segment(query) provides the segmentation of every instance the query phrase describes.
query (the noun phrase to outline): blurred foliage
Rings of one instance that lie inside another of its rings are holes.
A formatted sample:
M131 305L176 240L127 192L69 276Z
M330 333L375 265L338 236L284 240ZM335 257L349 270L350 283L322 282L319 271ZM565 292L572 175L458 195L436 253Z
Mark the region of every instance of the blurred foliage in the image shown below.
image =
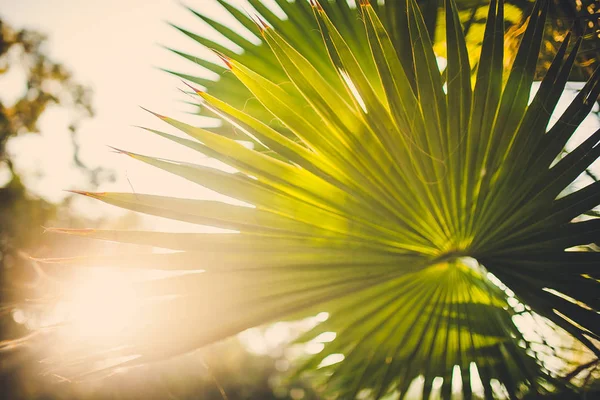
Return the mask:
M0 19L0 80L14 69L24 71L23 94L11 104L6 104L0 97L0 164L12 176L0 191L0 254L4 268L8 268L16 250L26 250L39 247L39 235L31 234L37 231L41 233L41 226L56 215L56 206L30 194L21 181L6 150L7 143L11 138L27 134L39 134L38 120L53 104L71 110L72 119L69 126L74 142L76 131L81 120L93 116L90 89L75 81L66 67L48 57L44 47L46 39L41 33L25 29L16 30ZM92 181L97 180L99 170L88 170ZM86 169L75 154L75 163Z
M45 54L44 47L47 38L38 32L27 30L15 30L0 19L0 74L6 74L14 68L20 68L25 70L26 78L26 89L21 98L11 105L0 103L0 155L4 156L6 142L10 138L24 133L40 132L37 123L40 117L51 104L58 104L64 107L70 107L76 111L76 115L72 122L70 129L75 130L80 119L93 116L90 89L76 82L66 67L52 60Z
M65 221L67 217L59 206L32 194L23 183L20 174L14 169L12 160L6 149L7 144L12 138L27 134L39 134L38 120L54 105L72 111L69 129L74 142L80 121L93 116L90 89L77 82L65 66L51 59L45 51L46 36L31 30L16 30L0 18L0 79L8 79L9 73L23 72L22 93L15 101L0 97L0 167L6 179L0 189L0 301L3 305L0 315L0 340L10 339L26 333L24 327L15 323L10 312L12 304L23 300L24 293L23 289L36 280L37 273L30 263L27 255L39 251L43 246L48 244L49 238L42 235L44 224L59 219ZM0 392L7 394L13 385L15 366L4 357L0 366ZM92 180L97 179L100 170L88 170L75 154L75 163L87 171Z
M560 43L568 31L572 30L575 36L580 36L584 38L578 58L570 77L572 81L585 81L592 73L597 65L600 47L600 2L596 0L552 0L549 7L550 22L547 27L547 39L542 46L542 61L538 66L538 75L549 68L551 62L560 47ZM525 15L529 15L533 2L529 1L518 0L514 2L529 3L529 7L525 9Z
M546 34L537 68L536 78L541 80L556 54L565 35L570 31L576 36L584 37L580 52L570 77L573 81L586 81L595 68L598 55L600 30L599 21L600 2L596 0L550 0L549 15L546 27ZM506 25L507 33L505 41L508 50L505 62L507 66L511 65L520 41L524 32L524 25L528 20L534 5L534 0L507 0L506 16L508 20ZM470 53L477 53L482 40L489 0L458 0L457 5L462 9L461 18L468 36L470 35L477 37L471 43L473 47ZM430 31L435 30L436 39L443 37L444 25L443 16L438 13L428 17ZM435 3L440 10L444 0L419 0L422 10L433 9ZM436 49L442 54L446 52L441 44Z
M32 362L35 358L30 351L28 359L24 356L13 362L17 368L27 366L28 370L23 372L20 379L14 381L8 392L4 386L1 399L20 400L135 400L190 400L194 399L209 400L312 400L320 398L307 382L297 380L290 382L286 381L278 369L271 355L261 355L248 353L238 339L233 338L204 349L184 356L105 377L75 381L64 380L59 376L42 376L44 366Z

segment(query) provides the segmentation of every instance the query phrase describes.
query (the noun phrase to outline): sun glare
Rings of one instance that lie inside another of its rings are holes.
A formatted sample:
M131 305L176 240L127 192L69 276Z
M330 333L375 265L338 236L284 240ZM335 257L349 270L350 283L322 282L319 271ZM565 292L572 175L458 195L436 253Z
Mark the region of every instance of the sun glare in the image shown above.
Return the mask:
M133 293L131 281L123 279L122 272L108 269L92 269L80 279L74 283L72 291L61 305L65 310L65 329L67 336L74 340L80 340L91 341L98 344L118 338L123 332L127 325L135 322L136 311L141 306L141 302Z
M72 351L74 349L89 351L96 349L109 348L118 342L134 328L138 328L141 323L139 319L140 312L149 302L136 294L136 286L139 282L173 275L172 272L119 269L107 266L107 267L84 268L78 271L76 277L65 282L53 304L51 311L45 312L41 315L29 314L23 310L18 310L12 315L15 322L25 324L32 332L53 328L61 344L50 352Z

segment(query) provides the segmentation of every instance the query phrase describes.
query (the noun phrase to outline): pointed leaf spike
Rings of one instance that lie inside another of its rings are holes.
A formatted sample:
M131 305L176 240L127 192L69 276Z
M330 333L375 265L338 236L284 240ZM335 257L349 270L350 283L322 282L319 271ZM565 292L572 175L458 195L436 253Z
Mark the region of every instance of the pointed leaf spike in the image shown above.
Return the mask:
M103 192L93 192L77 190L66 190L64 191L68 192L85 196L90 197L94 197L96 198L101 197L106 194Z
M132 157L134 157L134 153L133 153L108 145L107 147L111 148L114 152L120 154Z
M261 33L269 29L270 28L268 24L266 22L260 15L256 14L255 13L255 18L256 18L260 25L259 28L261 29Z
M124 153L126 152L122 150L117 148L110 145L106 145L106 146L114 151L114 152L123 154Z
M49 227L43 227L45 233L47 232L51 233L72 234L84 235L88 235L97 230L90 228L75 229L71 228Z
M212 50L224 63L229 69L232 69L231 59L222 53L216 50L211 48L210 50Z
M196 94L200 95L204 92L203 91L191 85L185 81L183 80L181 80L182 82L183 83L195 92Z
M147 112L152 114L157 117L163 120L167 119L168 117L165 116L154 112L142 106L140 106L140 108Z
M245 8L244 7L244 11L249 19L255 24L261 34L263 30L261 25L260 22L255 19L256 15L251 13Z
M86 197L88 192L77 190L69 190L65 189L64 191L75 194L86 195Z

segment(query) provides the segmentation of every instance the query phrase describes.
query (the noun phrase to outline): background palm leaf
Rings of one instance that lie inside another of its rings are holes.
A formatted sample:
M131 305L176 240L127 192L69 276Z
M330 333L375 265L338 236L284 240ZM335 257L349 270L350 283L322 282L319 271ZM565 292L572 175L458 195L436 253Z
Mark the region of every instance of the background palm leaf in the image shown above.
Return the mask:
M298 340L307 340L323 332L336 332L337 338L299 370L321 369L326 389L348 399L365 389L377 399L399 390L403 397L416 377L423 376L422 395L428 397L438 377L443 379L441 393L449 399L455 380L462 381L463 396L471 398L473 369L478 371L486 398L492 398L494 382L500 381L511 397L577 389L543 362L548 346L537 346L517 328L516 316L542 315L555 330L567 332L598 358L598 254L590 245L597 240L598 220L581 218L600 203L599 183L569 192L571 185L599 156L600 132L595 133L564 157L559 155L600 94L600 72L593 75L557 123L546 129L566 83L582 40L566 37L532 102L528 105L550 2L537 1L510 70L504 68L504 2L491 1L474 88L471 84L471 61L455 1L446 1L445 39L448 68L441 74L426 23L415 0L398 1L395 20L411 45L408 59L380 17L381 10L363 1L358 12L337 3L343 10L360 13L362 42L348 40L353 22L344 22L330 3L280 3L310 12L324 42L319 53L312 53L260 19L252 29L261 35L278 65L278 74L261 74L262 66L221 54L231 88L241 85L260 103L261 112L228 101L228 97L196 91L204 107L227 120L258 147L252 150L229 137L156 114L159 118L188 135L188 139L155 130L151 132L226 163L239 172L231 174L202 166L122 152L135 158L253 206L127 193L82 193L105 202L139 212L238 231L225 234L177 234L150 232L56 230L94 238L169 248L175 252L151 255L45 260L46 264L105 265L201 272L142 282L135 288L142 297L157 300L140 310L141 325L132 326L110 355L138 355L126 365L147 362L194 349L259 324L327 311L329 319ZM149 334L164 330L165 325L187 327L164 335ZM106 357L106 348L100 351L78 361L84 362ZM343 355L343 362L332 363L331 354ZM275 116L278 127L268 123Z

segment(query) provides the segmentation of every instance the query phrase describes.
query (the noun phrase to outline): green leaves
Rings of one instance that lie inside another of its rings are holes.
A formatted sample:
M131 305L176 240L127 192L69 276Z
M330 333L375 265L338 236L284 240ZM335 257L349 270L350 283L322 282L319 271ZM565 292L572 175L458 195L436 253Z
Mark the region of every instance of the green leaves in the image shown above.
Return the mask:
M83 193L105 202L139 212L238 231L230 234L176 234L145 232L54 230L99 239L169 248L174 253L140 256L45 260L53 265L102 264L174 270L194 270L199 272L139 284L139 295L153 299L171 296L144 320L157 331L163 318L189 329L173 342L152 341L133 327L123 352L142 355L140 362L186 352L256 325L326 310L331 317L299 340L308 340L324 332L336 332L336 338L320 353L306 360L300 371L312 372L328 391L350 399L366 388L377 399L398 391L405 396L411 383L423 377L422 395L427 398L442 377L441 394L448 399L460 380L464 397L470 398L479 375L485 396L492 399L498 381L512 398L578 389L571 382L557 377L562 371L545 363L544 353L553 349L532 344L530 328L516 324L517 315L539 315L581 343L590 354L600 355L597 340L599 335L598 254L588 245L598 241L598 220L578 221L600 204L598 183L561 195L600 155L600 132L595 133L560 160L555 162L600 93L600 74L596 72L553 128L546 127L567 80L581 42L567 36L532 103L528 103L550 2L537 0L510 71L505 68L503 1L491 0L481 54L476 63L470 58L459 9L453 0L444 2L447 69L441 72L431 36L431 18L422 15L416 0L394 2L392 17L364 0L356 11L342 2L278 2L290 20L280 21L258 1L251 2L263 17L256 26L223 1L228 10L263 40L277 63L276 74L256 60L240 63L233 54L221 54L231 88L242 86L257 101L262 113L228 101L229 94L195 90L204 109L232 125L256 146L251 150L231 138L156 114L160 119L188 135L190 139L149 131L226 163L239 171L233 174L193 164L123 152L129 156L249 204L245 207L208 201L123 193ZM235 34L213 21L205 20L228 38ZM330 354L343 355L344 361L324 366ZM322 41L315 45L312 34L297 34L317 29ZM471 65L478 65L473 87Z

